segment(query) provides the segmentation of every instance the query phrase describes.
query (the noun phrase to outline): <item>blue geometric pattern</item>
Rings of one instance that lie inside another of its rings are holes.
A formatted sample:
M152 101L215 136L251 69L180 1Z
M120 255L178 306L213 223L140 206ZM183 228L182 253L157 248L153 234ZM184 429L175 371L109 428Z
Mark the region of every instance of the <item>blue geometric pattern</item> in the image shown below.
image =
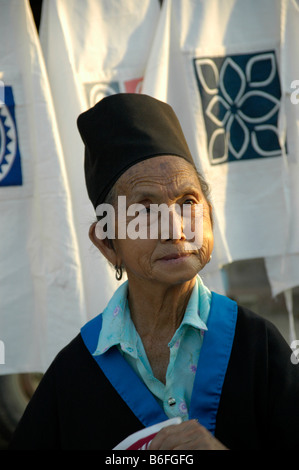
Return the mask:
M20 156L18 144L17 132L14 109L15 104L14 101L12 89L9 85L2 88L3 96L0 102L0 186L11 186L22 185L22 176Z
M216 164L234 161L281 156L282 152L279 140L278 125L278 117L280 108L281 90L280 82L275 54L275 51L266 51L252 54L239 54L217 57L194 58L195 73L201 100L207 136L208 153L211 164Z

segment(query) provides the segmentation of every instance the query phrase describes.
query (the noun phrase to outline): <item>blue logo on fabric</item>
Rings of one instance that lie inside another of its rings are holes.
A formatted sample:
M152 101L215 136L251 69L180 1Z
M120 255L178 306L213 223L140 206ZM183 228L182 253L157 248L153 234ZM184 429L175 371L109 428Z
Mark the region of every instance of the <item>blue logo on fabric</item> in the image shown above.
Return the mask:
M0 102L0 186L9 186L22 185L22 180L21 163L18 142L16 123L14 109L15 105L13 96L12 87L8 86L1 86L0 82L1 93Z
M251 54L241 54L219 57L194 58L194 64L195 72L200 95L207 136L208 154L212 164L260 158L281 156L282 152L279 140L278 123L278 117L280 108L281 90L276 58L274 50Z

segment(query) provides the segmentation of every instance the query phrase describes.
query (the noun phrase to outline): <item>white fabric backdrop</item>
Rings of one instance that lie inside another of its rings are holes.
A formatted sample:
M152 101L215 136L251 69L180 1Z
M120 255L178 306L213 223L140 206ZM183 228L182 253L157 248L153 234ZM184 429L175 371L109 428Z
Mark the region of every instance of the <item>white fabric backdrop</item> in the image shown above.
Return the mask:
M2 39L0 45L0 78L4 87L0 107L0 253L0 338L5 348L5 364L0 365L0 374L22 372L43 371L55 355L78 331L86 316L80 262L66 172L46 73L36 30L28 2L16 0L6 1L1 0L0 26ZM14 174L15 178L12 185L10 179ZM20 167L16 166L19 157Z

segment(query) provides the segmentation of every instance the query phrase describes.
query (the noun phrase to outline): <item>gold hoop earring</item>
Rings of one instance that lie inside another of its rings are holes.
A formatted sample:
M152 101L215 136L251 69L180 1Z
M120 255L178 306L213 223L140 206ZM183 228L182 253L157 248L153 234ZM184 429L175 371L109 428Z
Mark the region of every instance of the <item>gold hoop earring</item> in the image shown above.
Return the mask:
M116 264L115 268L116 272L115 273L116 280L120 281L122 277L122 268L121 266L117 266Z

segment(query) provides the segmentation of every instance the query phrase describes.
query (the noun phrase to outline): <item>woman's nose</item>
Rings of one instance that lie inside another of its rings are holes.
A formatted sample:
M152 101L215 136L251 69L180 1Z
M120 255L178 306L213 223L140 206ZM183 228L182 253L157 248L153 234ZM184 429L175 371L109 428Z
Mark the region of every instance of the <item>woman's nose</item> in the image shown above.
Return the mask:
M183 241L181 240L186 240L186 236L184 233L184 227L183 216L181 212L181 208L179 207L170 206L169 208L168 215L166 220L161 220L161 241L167 241L169 240L174 241L178 240Z

